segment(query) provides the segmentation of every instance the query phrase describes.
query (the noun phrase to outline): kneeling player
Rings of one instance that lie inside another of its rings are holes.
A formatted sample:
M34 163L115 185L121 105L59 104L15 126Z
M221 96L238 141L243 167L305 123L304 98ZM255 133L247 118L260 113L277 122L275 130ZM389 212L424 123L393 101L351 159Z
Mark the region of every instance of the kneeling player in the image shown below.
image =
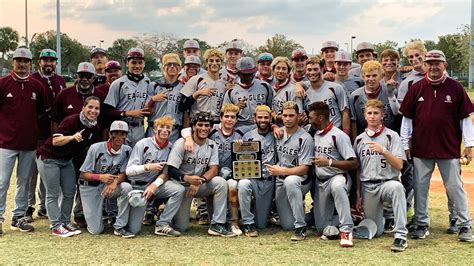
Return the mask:
M312 125L317 130L314 136L315 152L315 157L313 161L315 165L316 184L315 189L315 199L314 216L316 229L320 235L326 226L331 225L335 207L339 216L340 232L340 245L343 247L353 247L352 235L353 225L350 209L348 194L350 187L350 179L347 172L349 170L356 169L358 165L355 154L348 135L338 128L334 126L329 120L329 106L323 102L315 102L309 106L309 118Z
M168 199L164 210L156 224L155 230L155 234L159 235L176 237L182 234L171 227L171 223L179 208L184 197L184 188L178 183L168 179L168 174L165 165L172 146L168 140L173 126L173 119L168 116L164 116L155 120L154 125L154 136L145 138L137 142L133 149L128 163L126 172L131 185L136 190L144 190L143 195L150 202L154 197L162 199ZM130 218L128 225L130 232L134 234L138 233L141 229L143 217L146 209L146 205L133 207L129 203L124 211L128 213Z
M359 211L362 211L362 206L366 218L372 219L377 225L377 236L382 235L384 228L383 207L384 201L388 201L393 206L395 225L395 238L391 250L397 252L405 250L407 246L406 211L406 201L404 188L399 178L405 156L399 135L394 131L387 128L383 125L382 121L384 113L384 104L379 100L373 99L366 102L364 115L367 122L367 129L355 139L354 145L354 149L359 159L361 167L357 174L356 207Z
M87 229L92 234L100 234L104 229L102 214L104 199L109 198L117 198L119 209L123 209L124 205L128 205L128 192L132 191L128 183L123 183L126 177L125 172L126 166L131 152L131 148L124 144L128 134L128 126L126 122L122 121L115 121L110 125L109 140L93 144L89 149L85 160L80 169L79 189L85 218L87 223ZM123 232L120 234L128 239L135 236L128 232L123 227L128 223L128 216L123 212L119 212L115 222L114 227L117 232Z

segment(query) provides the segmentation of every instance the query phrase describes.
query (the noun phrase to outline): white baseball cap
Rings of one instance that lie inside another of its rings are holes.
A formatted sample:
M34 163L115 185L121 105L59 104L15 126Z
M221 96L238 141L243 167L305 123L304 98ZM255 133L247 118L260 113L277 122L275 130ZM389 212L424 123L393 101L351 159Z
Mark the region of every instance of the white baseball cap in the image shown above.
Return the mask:
M144 53L143 49L136 47L129 49L128 53L127 54L127 60L131 58L135 58L144 59Z
M226 53L229 50L236 50L242 52L243 50L243 45L241 41L237 39L232 40L229 44L228 44L226 48Z
M120 131L127 132L129 131L128 126L129 125L125 122L120 120L115 120L111 125L109 129L109 132L116 131Z
M354 234L355 237L360 238L371 240L376 234L377 232L377 226L375 222L372 220L367 218L363 220L358 224L358 225L353 228Z
M189 64L194 64L201 65L201 61L199 57L198 56L190 55L191 56L187 56L185 59L184 65Z
M93 64L89 62L81 62L78 66L77 71L75 72L79 73L83 72L90 73L95 75L96 73L96 72L95 68Z
M253 73L257 72L257 68L255 63L253 59L250 57L243 57L239 59L236 64L236 70L237 68L238 72L245 73Z
M15 50L13 54L13 59L18 58L25 58L31 60L32 60L32 54L30 50L28 48L20 47Z
M375 51L373 44L372 44L368 42L363 42L359 43L356 47L356 52L358 53L365 50Z
M143 197L143 190L133 190L128 193L129 201L130 206L135 207L143 207L147 205L147 201L145 197Z
M335 55L335 62L352 62L351 58L351 54L349 52L343 51L337 51Z
M196 40L192 39L188 39L190 40L186 40L183 45L183 49L193 48L197 49L200 49L199 43Z
M432 50L426 53L424 62L433 61L439 61L446 62L446 57L444 53L440 50Z
M339 49L338 44L334 41L327 41L322 44L322 46L321 51L325 51L324 50L329 48L333 48L337 51Z

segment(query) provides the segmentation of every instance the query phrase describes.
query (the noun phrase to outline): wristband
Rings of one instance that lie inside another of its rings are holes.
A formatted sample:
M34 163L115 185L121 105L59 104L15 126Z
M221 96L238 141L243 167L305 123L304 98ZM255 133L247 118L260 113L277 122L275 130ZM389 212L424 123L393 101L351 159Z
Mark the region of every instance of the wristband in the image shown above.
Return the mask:
M100 181L100 174L91 174L91 179L93 179L95 181Z
M161 178L157 178L153 183L158 187L164 183L164 182Z
M333 162L331 158L330 157L328 164L329 168L330 167L332 166L332 162Z

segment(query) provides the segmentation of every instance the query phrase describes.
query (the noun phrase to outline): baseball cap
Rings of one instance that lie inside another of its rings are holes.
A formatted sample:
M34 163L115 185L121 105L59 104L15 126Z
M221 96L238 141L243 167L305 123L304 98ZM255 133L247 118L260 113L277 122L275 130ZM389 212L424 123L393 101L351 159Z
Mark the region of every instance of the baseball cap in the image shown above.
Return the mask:
M433 61L439 61L446 62L446 57L444 53L440 50L432 50L426 53L424 62Z
M232 40L229 44L228 44L226 48L226 53L229 50L236 50L242 52L243 50L243 45L241 41L237 39Z
M133 190L128 193L129 201L130 206L135 207L142 207L146 206L147 202L146 198L144 197L143 196L143 190Z
M327 225L323 230L322 237L320 238L327 240L338 239L339 237L340 232L338 228L337 227L332 225Z
M232 179L232 170L228 167L223 167L220 169L219 176L225 179L226 180L230 179L231 177Z
M95 68L92 63L86 62L81 62L78 66L77 71L75 72L79 73L83 72L90 73L95 75L96 73Z
M95 54L103 53L101 54L107 55L106 50L102 48L98 47L96 47L92 49L91 48L90 55L91 59Z
M119 120L115 120L111 125L109 129L109 132L115 131L119 131L128 132L128 124L126 122Z
M265 52L264 53L260 53L257 58L258 58L257 61L259 63L265 61L271 61L269 62L273 61L273 55L271 53Z
M188 39L190 40L186 40L183 45L183 49L193 48L197 49L200 49L199 43L196 40L192 39Z
M196 124L198 122L210 122L212 125L213 121L213 117L211 113L212 112L204 111L199 111L195 113L193 118L192 119L192 124Z
M372 220L367 218L363 220L362 220L358 225L353 228L354 236L358 238L369 239L369 240L373 238L376 235L377 231L377 226L375 222Z
M352 62L351 58L351 54L349 52L343 51L337 51L335 55L335 62Z
M322 44L321 52L322 51L323 51L328 48L333 48L337 51L339 49L338 44L334 41L327 41Z
M111 60L107 62L106 65L105 69L106 71L110 69L116 69L121 70L121 67L119 62L114 60Z
M190 55L185 58L185 63L184 61L185 66L187 64L194 64L201 65L201 61L199 57L198 56Z
M254 61L251 57L243 57L239 59L236 64L236 69L241 73L253 73L257 72L257 68Z
M41 50L39 58L49 58L58 59L57 56L57 55L56 51L55 51L51 49L45 49Z
M292 51L291 58L291 60L293 60L297 58L301 58L302 57L307 59L308 57L306 51L303 49L299 48L297 49Z
M136 47L129 49L128 53L127 54L127 60L133 58L145 59L144 58L144 53L143 49Z
M373 44L372 44L368 42L363 42L359 43L356 47L356 53L358 53L365 50L375 51Z
M15 50L13 54L13 59L18 58L26 58L30 60L32 60L32 54L30 50L28 48L20 47Z

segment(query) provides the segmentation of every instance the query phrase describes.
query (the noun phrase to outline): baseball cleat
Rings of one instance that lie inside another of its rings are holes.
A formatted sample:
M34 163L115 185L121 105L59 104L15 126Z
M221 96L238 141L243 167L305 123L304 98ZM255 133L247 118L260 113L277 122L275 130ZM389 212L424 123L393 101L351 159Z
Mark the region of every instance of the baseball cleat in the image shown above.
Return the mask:
M34 227L30 225L27 221L27 218L25 217L20 218L14 217L11 224L11 230L18 230L21 232L29 232L34 231Z
M411 234L411 238L416 239L425 239L430 233L427 226L420 226L414 230Z
M128 238L132 238L136 236L135 235L127 231L123 228L119 229L115 229L114 231L114 235L118 236L122 236L121 237L126 239Z
M208 215L201 215L198 220L198 224L201 225L209 225L209 220Z
M177 237L181 236L181 233L179 231L175 230L170 226L168 225L158 225L160 226L156 226L155 229L154 233L157 235L173 237Z
M340 235L340 246L343 247L352 247L354 246L353 241L353 236L352 232L341 232Z
M25 220L26 218L27 223L32 223L33 221L33 214L35 210L35 208L31 206L27 209L25 216Z
M467 227L461 227L459 231L458 240L462 242L469 242L473 241L472 229Z
M407 247L407 241L403 239L399 238L395 238L393 243L391 247L391 251L396 252L400 252L404 251Z
M252 237L258 237L258 231L256 229L255 224L249 224L247 225L242 225L242 229L245 236Z
M394 232L395 228L394 219L393 219L390 218L385 220L384 229L384 233L389 234Z
M242 230L239 228L238 224L233 224L233 222L230 226L230 231L233 231L231 232L238 236L242 235Z
M457 218L452 218L454 219L450 219L448 229L447 227L446 233L451 234L457 234L459 233L459 229L456 223L457 223Z
M47 213L46 209L39 209L37 212L37 216L40 218L47 218Z
M306 227L299 227L301 228L296 228L292 237L291 238L292 241L298 241L305 240L307 236L306 231Z
M228 231L225 224L221 224L215 223L217 224L211 224L211 225L208 230L208 235L215 236L229 237L233 237L237 236L237 235L230 231Z

